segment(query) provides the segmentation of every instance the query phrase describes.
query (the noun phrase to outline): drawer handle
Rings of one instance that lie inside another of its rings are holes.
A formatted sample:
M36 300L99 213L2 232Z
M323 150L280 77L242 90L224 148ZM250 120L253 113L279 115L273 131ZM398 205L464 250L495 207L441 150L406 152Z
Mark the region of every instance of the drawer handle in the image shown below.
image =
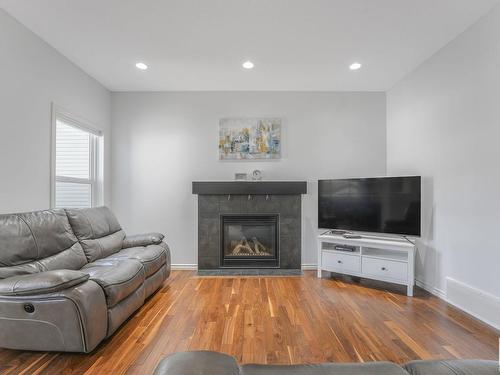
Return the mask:
M340 260L336 261L340 264L343 262Z
M385 267L381 267L381 268L382 271L386 271L388 269Z

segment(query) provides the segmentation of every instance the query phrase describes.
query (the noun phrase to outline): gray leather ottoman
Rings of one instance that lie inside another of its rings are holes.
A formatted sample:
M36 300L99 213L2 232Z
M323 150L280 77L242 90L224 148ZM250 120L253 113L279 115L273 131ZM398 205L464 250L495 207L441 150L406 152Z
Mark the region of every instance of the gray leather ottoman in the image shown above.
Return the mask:
M425 361L413 361L401 366L388 362L354 363L335 363L292 365L263 365L251 364L239 366L233 357L220 353L205 351L195 351L174 354L162 360L155 370L154 375L366 375L474 375L489 375L498 374L498 363L495 361L473 360Z
M429 374L438 375L500 375L499 367L499 363L495 361L479 360L437 360L435 361L413 361L408 363L403 366L410 375L425 375Z

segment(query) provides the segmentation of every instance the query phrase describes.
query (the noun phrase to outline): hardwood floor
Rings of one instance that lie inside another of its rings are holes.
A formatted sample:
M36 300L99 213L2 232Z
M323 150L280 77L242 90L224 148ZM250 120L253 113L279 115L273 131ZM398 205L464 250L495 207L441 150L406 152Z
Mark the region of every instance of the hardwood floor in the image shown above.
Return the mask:
M304 276L288 277L197 277L193 271L174 271L161 290L157 293L110 339L101 344L92 354L41 353L0 350L0 374L150 374L161 358L173 352L204 349L224 352L236 357L239 362L276 363L282 364L333 361L364 361L387 360L401 363L413 359L450 358L472 358L497 359L499 333L442 301L417 288L415 297L407 298L402 287L390 286L390 290L383 289L386 285L363 281L357 284L348 280L316 279L314 271L307 271Z

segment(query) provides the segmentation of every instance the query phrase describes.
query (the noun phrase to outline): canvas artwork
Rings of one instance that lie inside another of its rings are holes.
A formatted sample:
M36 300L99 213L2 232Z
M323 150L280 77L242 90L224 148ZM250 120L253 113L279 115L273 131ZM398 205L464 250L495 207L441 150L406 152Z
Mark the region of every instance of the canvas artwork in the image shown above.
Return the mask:
M275 118L227 118L220 120L219 127L219 160L226 160L270 159L279 159L281 156L281 119Z

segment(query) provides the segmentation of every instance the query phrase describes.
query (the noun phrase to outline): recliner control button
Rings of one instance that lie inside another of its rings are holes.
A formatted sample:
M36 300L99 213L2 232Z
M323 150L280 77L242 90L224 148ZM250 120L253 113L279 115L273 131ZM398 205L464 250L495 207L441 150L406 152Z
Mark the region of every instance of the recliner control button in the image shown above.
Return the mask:
M30 303L28 303L24 305L24 310L28 313L34 313L35 309L35 307Z

